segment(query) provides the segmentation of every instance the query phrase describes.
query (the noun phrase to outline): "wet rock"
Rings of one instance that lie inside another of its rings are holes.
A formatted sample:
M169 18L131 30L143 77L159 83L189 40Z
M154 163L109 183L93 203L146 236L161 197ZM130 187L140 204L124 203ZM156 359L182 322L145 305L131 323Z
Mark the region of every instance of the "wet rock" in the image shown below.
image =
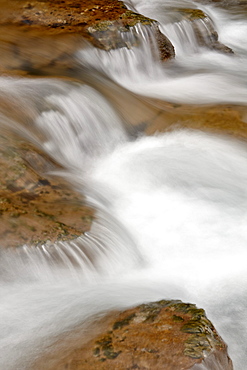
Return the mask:
M69 369L67 370L98 369L104 370L113 369L123 370L128 369L139 369L194 370L214 370L218 369L233 370L232 363L227 354L227 349L226 345L216 331L211 322L207 318L203 309L198 309L195 305L174 301L161 300L163 301L146 304L121 312L113 313L104 319L98 325L98 330L102 329L101 333L97 335L86 344L75 350L67 357L52 367L46 367L55 370ZM41 369L42 365L36 364L36 369Z
M129 123L128 131L134 136L143 133L149 135L153 135L159 132L163 132L185 128L194 129L217 134L233 136L239 139L247 140L247 107L242 105L224 104L198 105L173 103L153 98L143 97L138 96L123 89L112 82L105 84L101 84L94 85L119 111L124 120Z
M55 1L39 1L15 3L15 8L8 12L5 10L1 20L2 25L9 23L18 25L27 30L34 29L47 32L51 35L70 34L76 34L80 35L97 47L107 50L124 47L132 47L139 42L134 30L134 26L139 25L146 27L153 28L155 36L158 41L161 57L164 60L174 57L174 48L168 39L160 32L156 21L143 16L127 9L123 2L114 0L98 0L90 1L86 0L78 2L68 0L64 1L53 0ZM120 34L129 32L133 30L132 38L128 38L128 42Z
M215 134L224 134L236 137L237 138L246 140L247 136L246 121L247 123L247 110L245 106L227 105L197 106L182 104L175 104L149 99L150 103L160 109L159 110L156 115L156 116L147 121L144 129L146 134L151 135L157 132L163 132L181 128L187 128L206 131L207 132L211 132ZM141 124L137 122L135 124Z
M50 75L55 76L68 75L70 71L74 66L75 62L72 56L76 50L83 47L81 39L72 34L62 35L49 35L45 30L42 32L36 29L25 30L25 29L17 25L0 25L0 52L1 56L0 61L0 71L8 75L21 75L25 76L36 75Z
M232 49L223 44L218 41L218 33L216 32L214 24L212 20L206 13L199 9L187 8L176 8L177 21L182 22L180 21L186 20L190 22L193 28L195 35L197 41L200 46L205 46L209 48L214 49L226 53L233 53Z
M84 232L89 230L93 217L93 210L83 204L82 196L75 191L63 180L51 176L47 176L47 172L58 169L58 165L53 162L37 149L31 145L8 133L0 135L0 210L1 218L0 231L1 247L17 247L23 245L39 245L49 241L53 242L61 240L71 240L79 236Z
M247 6L247 0L196 0L196 2L208 4L213 3L214 5L218 5L224 7L229 7L227 8L234 6Z

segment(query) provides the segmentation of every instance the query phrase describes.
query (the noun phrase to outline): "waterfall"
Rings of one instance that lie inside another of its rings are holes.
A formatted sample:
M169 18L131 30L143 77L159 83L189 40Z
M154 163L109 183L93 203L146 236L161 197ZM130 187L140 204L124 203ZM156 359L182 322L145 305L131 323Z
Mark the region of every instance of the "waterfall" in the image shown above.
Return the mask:
M123 31L118 31L119 35L126 47L111 50L106 53L102 50L89 47L83 49L77 53L77 58L84 67L92 67L108 76L110 75L113 79L118 80L118 78L134 83L143 81L144 78L151 81L154 79L156 80L162 77L162 68L159 62L159 53L155 38L155 26L145 26L138 24L132 27L129 32Z
M75 71L77 82L53 78L19 78L0 77L0 125L3 130L14 131L22 139L30 142L62 167L50 175L63 177L84 196L86 203L94 208L95 216L90 231L70 241L48 242L34 246L24 245L15 249L0 249L0 294L1 298L0 349L0 369L32 369L33 362L43 354L55 349L60 336L79 328L82 336L89 337L88 325L106 312L158 299L180 299L203 307L228 346L236 370L242 370L246 365L247 317L246 311L247 283L246 261L247 227L247 151L246 142L230 137L174 127L168 132L147 136L139 127L145 124L145 119L131 132L131 119L125 118L137 115L136 110L145 110L145 97L152 97L167 102L202 104L216 102L246 105L246 41L242 32L245 28L243 18L233 16L233 13L205 6L218 29L221 41L226 41L231 29L242 25L238 40L233 35L228 45L236 49L235 55L227 55L197 47L194 37L185 24L181 23L167 27L162 16L165 4L158 0L150 7L151 1L134 0L129 4L139 11L159 20L161 29L170 37L174 36L175 49L181 42L181 35L186 38L190 46L188 52L185 46L175 59L163 64L159 62L152 27L135 26L130 33L121 35L126 42L126 47L107 52L90 47L78 50L74 57L78 64ZM129 92L131 101L134 92L139 105L130 105L124 96ZM123 115L117 107L126 104L127 115ZM179 1L177 6L195 5L191 2ZM229 20L229 24L221 27L223 18ZM110 97L115 95L115 104Z
M176 52L176 58L166 64L160 65L157 60L157 52L153 53L153 42L150 36L152 28L140 26L133 27L132 34L126 36L126 32L122 32L122 38L129 37L133 40L133 35L141 40L138 47L123 48L109 51L108 53L94 48L83 49L77 53L76 58L83 67L89 67L104 73L119 84L135 93L142 95L177 103L202 104L225 103L246 104L247 94L244 77L247 71L246 38L246 22L242 16L238 18L230 13L207 6L200 6L210 18L201 19L197 20L197 26L204 29L202 33L206 40L210 39L210 31L213 23L219 35L219 41L232 48L236 55L225 54L217 50L211 50L200 46L196 40L195 31L188 20L181 20L174 23L174 11L170 9L175 7L182 8L190 7L194 9L198 9L198 3L182 1L164 3L160 1L153 2L136 0L131 3L138 12L158 20L160 24L160 30L173 42Z

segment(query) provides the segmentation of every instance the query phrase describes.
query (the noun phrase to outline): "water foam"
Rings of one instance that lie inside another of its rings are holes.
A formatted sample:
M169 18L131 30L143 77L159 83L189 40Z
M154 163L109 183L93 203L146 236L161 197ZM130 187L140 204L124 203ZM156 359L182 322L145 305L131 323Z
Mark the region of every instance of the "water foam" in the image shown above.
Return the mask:
M47 280L47 271L41 258L41 249L35 258L32 249L26 254L25 269L15 269L15 252L11 255L14 271L8 279L1 279L2 311L1 367L15 369L18 363L20 369L28 368L30 347L32 350L31 360L61 333L83 323L88 324L94 315L113 308L122 308L146 301L163 298L183 299L203 307L229 345L230 354L234 361L236 369L242 369L245 362L245 344L247 336L245 305L247 295L246 252L246 216L247 150L245 145L236 141L201 133L183 130L151 137L143 137L136 141L118 145L113 152L96 159L93 167L82 177L89 195L96 188L103 200L99 208L108 210L102 218L109 222L112 216L118 222L110 226L105 223L102 229L92 229L90 233L79 240L77 246L72 242L73 248L63 245L62 249L65 259L63 267L58 264ZM91 239L90 247L97 255L98 261L93 267L87 264L81 269L73 268L74 275L70 273L70 264L76 250L87 247L85 237ZM41 271L30 279L27 271L36 270L38 265ZM47 245L44 254L53 252ZM103 245L104 253L96 253ZM84 274L86 265L90 274ZM139 256L144 263L138 264ZM56 270L61 272L56 276ZM126 232L127 238L122 237Z
M162 65L151 51L155 36L152 29L137 26L132 32L136 32L141 41L139 46L135 46L118 49L107 52L91 49L79 51L76 56L82 66L90 67L102 72L127 89L139 94L173 102L196 103L200 104L215 103L231 103L246 104L247 98L246 83L247 61L245 33L246 25L246 20L242 18L237 19L228 12L211 6L200 5L200 9L210 16L212 22L207 18L203 20L198 20L197 24L203 29L206 39L210 38L209 21L211 29L213 23L219 34L219 41L233 48L235 55L224 53L220 51L206 49L199 45L194 29L189 21L174 22L173 15L175 7L198 9L198 3L179 1L175 3L156 1L155 3L145 0L131 2L137 11L160 22L160 30L173 42L176 52L175 59ZM150 45L150 32L153 40Z
M0 367L10 369L28 369L31 361L56 340L57 336L83 324L85 329L93 318L105 311L163 298L180 299L194 303L204 308L227 343L236 369L242 370L246 363L247 320L246 313L246 243L247 239L246 226L246 145L237 141L192 131L179 131L131 141L125 131L122 121L102 96L90 87L52 80L1 79L1 99L7 99L19 115L19 120L6 108L1 114L2 125L9 125L45 151L64 166L64 175L84 193L89 203L98 210L98 217L89 233L69 243L48 244L29 249L25 246L19 250L3 252L0 278L1 308ZM193 56L182 57L163 67L159 65L147 46L148 58L143 57L143 49L124 49L110 52L103 59L100 52L92 50L92 55L78 53L81 64L98 69L132 90L174 101L202 102L217 101L246 102L245 73L245 55L233 57L223 56L216 52L197 53L197 68ZM130 79L127 68L123 68L126 62L130 71Z

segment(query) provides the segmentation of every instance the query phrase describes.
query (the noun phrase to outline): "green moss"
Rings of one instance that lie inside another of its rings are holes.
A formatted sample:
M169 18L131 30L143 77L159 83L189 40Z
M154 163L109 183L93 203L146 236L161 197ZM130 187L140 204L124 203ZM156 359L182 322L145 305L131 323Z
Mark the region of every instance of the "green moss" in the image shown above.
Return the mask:
M192 335L186 340L185 344L184 355L197 359L205 357L205 352L211 353L209 352L216 347L222 348L224 346L220 338L215 331L211 322L207 318L203 309L197 309L195 305L188 305L187 308L184 305L183 307L187 312L192 315L191 319L187 323L182 326L181 331Z
M154 303L147 304L140 306L140 311L144 313L146 317L147 318L143 321L147 323L149 322L153 322L156 319L160 312L162 307L156 302Z
M86 223L91 223L94 219L94 217L89 215L85 215L87 216L81 216L81 219Z
M176 311L186 314L190 314L194 319L195 315L197 318L202 318L200 317L205 316L205 311L202 309L198 309L195 304L191 304L179 302L172 305L174 307Z
M88 32L90 33L99 32L103 32L107 31L110 27L114 25L114 21L100 21L102 22L95 23L93 27L88 27Z
M88 27L87 29L89 33L104 32L117 29L123 31L127 31L130 27L134 27L137 23L140 23L144 25L151 25L154 23L158 23L154 20L149 18L147 18L140 14L128 10L124 13L120 15L122 16L118 19L120 20L115 20L111 21L107 20L96 23L92 26ZM122 27L119 26L119 21L120 23L122 19L123 23Z
M202 10L198 9L183 8L179 8L175 10L177 10L188 19L192 21L200 19L205 19L207 16Z
M210 353L212 347L210 343L210 340L208 339L206 334L200 333L202 334L198 334L191 336L185 343L184 355L197 359L203 358L205 355L205 353Z
M100 349L101 348L97 347L95 349L94 347L93 354L94 357L99 357L100 355Z
M136 314L132 314L128 316L127 317L120 321L115 322L113 326L113 330L121 329L123 327L129 325L130 321L136 316Z
M144 322L148 322L146 323L152 322L156 319L162 309L167 307L172 306L175 304L179 304L177 303L182 301L168 300L160 300L162 301L154 302L153 302L139 306L140 310L140 312L142 312L145 314L146 318Z
M206 326L199 322L200 321L194 320L190 320L188 323L184 324L180 331L182 331L186 333L192 333L190 334L197 333L205 333L206 331Z
M139 307L141 312L143 312L146 316L146 322L153 321L160 313L161 309L166 308L174 311L173 320L177 322L184 322L186 319L176 313L180 313L189 316L187 320L182 326L180 330L185 333L189 333L189 338L185 342L184 354L192 358L199 359L203 358L206 352L210 353L212 349L216 347L220 348L224 347L220 337L216 333L212 324L207 318L204 309L199 309L193 304L184 303L177 300L162 300L162 301L144 304Z
M121 352L122 351L115 352L112 343L112 339L111 335L107 335L98 341L96 341L96 345L97 345L93 350L93 354L95 357L99 357L99 361L106 361L104 360L109 359L111 360L116 358Z
M44 212L38 209L37 210L36 208L35 213L38 215L36 216L43 217L49 220L54 221L55 218L54 215L51 215Z
M145 25L153 25L151 24L156 23L158 22L150 18L148 18L138 13L133 12L129 10L126 11L126 12L121 15L122 20L123 19L127 19L131 21L131 22L132 23L128 22L129 26L133 26L137 24L137 23L141 23Z

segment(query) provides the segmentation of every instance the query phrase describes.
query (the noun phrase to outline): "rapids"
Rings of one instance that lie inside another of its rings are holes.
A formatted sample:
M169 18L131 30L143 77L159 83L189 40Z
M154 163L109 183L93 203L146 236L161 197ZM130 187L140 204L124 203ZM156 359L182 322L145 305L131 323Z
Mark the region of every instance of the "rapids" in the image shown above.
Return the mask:
M15 250L0 250L0 295L1 299L0 348L0 370L32 369L32 361L52 349L52 345L60 335L78 327L88 335L87 325L106 311L115 308L123 308L158 299L181 299L203 308L229 347L235 370L242 370L246 367L247 319L246 307L247 295L247 149L246 142L231 137L181 128L147 137L141 127L134 128L120 109L130 110L138 117L138 109L145 113L145 96L170 102L198 104L207 103L224 103L247 104L247 70L246 15L232 7L227 10L209 5L200 6L214 21L221 41L234 50L235 55L227 55L196 45L188 25L172 25L163 13L172 5L169 1L134 0L127 4L140 12L159 21L161 29L174 44L177 56L175 60L162 65L158 60L157 53L149 44L154 42L151 31L139 26L134 31L141 41L140 48L124 49L107 52L97 50L89 46L78 51L74 56L77 66L74 73L78 81L43 77L39 79L0 77L0 100L18 110L18 118L1 104L0 124L2 129L11 129L46 153L63 166L58 176L63 176L86 197L87 203L95 208L97 216L90 231L70 242L48 243L36 247L25 245ZM198 7L198 3L182 0L177 2L178 7ZM129 102L136 99L136 109ZM137 100L131 93L140 94Z

